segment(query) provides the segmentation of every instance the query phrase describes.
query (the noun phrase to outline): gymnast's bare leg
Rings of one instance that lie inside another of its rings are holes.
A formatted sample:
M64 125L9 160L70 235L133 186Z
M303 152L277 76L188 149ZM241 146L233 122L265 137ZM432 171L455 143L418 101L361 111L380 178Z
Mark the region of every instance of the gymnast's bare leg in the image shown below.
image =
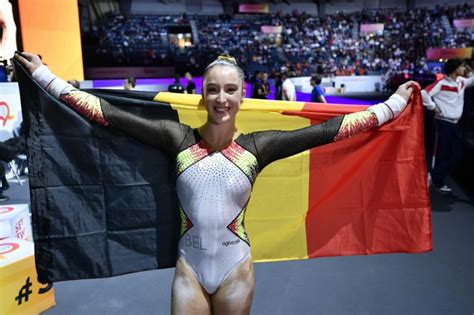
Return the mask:
M188 265L180 258L177 262L172 287L171 310L171 314L176 315L194 314L198 315L211 315L212 313L210 297L198 281Z
M250 310L253 298L254 290L254 271L251 256L249 258L236 267L217 290L211 297L213 313L217 315L224 314L250 314Z
M200 284L191 270L182 259L178 259L177 265L172 287L172 299L171 306L173 315L190 314L208 315L233 314L250 314L250 309L253 297L254 287L254 282L253 265L250 257L235 268L213 295L209 295Z

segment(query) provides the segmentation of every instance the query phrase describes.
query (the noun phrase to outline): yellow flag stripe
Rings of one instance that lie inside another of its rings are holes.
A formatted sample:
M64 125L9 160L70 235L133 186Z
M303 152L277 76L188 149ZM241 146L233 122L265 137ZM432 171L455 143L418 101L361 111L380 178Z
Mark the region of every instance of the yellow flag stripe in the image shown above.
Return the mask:
M240 111L259 111L276 112L281 113L282 111L293 110L293 111L302 110L305 103L303 102L278 101L274 100L245 99L243 100ZM176 110L181 109L193 109L204 108L200 94L182 94L166 92L160 92L154 97L154 101L168 103Z

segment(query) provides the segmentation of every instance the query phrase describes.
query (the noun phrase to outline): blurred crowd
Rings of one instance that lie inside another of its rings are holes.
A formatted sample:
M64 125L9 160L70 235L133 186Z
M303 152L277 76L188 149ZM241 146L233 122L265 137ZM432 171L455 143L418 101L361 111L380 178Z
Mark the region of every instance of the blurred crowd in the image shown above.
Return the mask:
M134 15L127 17L119 15L111 16L104 22L93 27L89 40L94 62L101 65L144 66L182 65L184 69L198 72L219 54L227 53L235 57L247 72L265 71L271 74L291 70L296 76L317 73L325 76L400 73L412 75L433 72L427 67L426 48L461 48L474 46L474 29L455 29L453 19L474 19L474 6L469 4L464 5L429 8L419 8L407 11L384 10L364 11L356 13L341 13L319 17L295 11L291 14L198 16L172 16ZM193 29L193 45L184 47L169 45L169 27L186 25ZM383 34L364 34L360 32L360 24L384 23ZM265 34L260 31L263 25L282 26L282 34Z
M171 65L172 61L168 49L168 27L174 25L180 25L188 21L178 17L150 15L138 15L127 17L120 15L111 15L103 22L92 26L90 33L83 33L84 54L89 60L94 62L94 65L110 66L119 65L134 65L139 60L144 66L153 65Z

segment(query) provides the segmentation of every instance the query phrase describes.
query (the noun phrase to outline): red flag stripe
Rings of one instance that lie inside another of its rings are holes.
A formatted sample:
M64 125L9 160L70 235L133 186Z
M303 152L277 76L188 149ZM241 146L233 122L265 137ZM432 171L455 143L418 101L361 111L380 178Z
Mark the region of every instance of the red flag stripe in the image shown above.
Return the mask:
M422 252L432 250L430 205L426 180L426 170L424 157L421 98L419 94L409 100L411 105L402 113L401 117L382 127L343 141L316 148L310 151L310 169L309 202L306 222L308 257L398 252ZM396 132L385 132L381 130L391 130Z

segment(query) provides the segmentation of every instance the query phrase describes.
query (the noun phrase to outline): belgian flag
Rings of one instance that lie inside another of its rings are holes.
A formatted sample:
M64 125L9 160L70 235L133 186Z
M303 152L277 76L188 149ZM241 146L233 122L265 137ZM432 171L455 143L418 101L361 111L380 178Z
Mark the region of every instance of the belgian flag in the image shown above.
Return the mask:
M140 143L122 132L90 122L44 91L21 67L17 65L24 119L28 127L28 144L31 203L37 267L40 280L52 282L72 279L106 277L152 269L173 267L176 261L180 222L175 186L174 162L155 149ZM253 189L245 221L251 244L252 256L255 262L313 258L323 256L355 255L398 252L416 253L432 250L431 217L423 144L422 107L420 93L416 90L407 108L399 118L376 129L349 139L316 148L271 164L260 173ZM238 115L237 125L241 133L271 129L290 130L319 123L337 115L363 110L366 106L321 105L308 103L246 99ZM112 104L142 116L175 120L196 128L206 121L206 113L199 96L183 94L89 90Z

